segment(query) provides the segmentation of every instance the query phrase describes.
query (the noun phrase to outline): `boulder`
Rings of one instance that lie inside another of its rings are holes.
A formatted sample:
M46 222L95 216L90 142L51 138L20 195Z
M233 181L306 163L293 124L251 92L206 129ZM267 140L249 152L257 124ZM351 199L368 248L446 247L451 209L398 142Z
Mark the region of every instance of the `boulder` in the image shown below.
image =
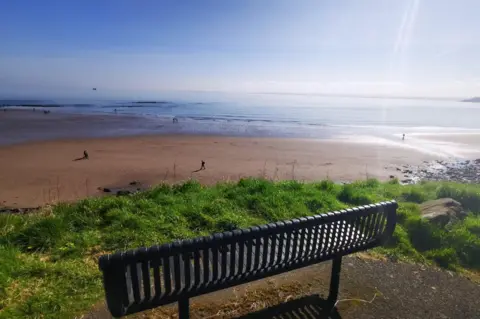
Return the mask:
M463 209L460 203L450 198L443 198L441 199L433 200L422 203L420 206L422 218L423 218L441 227L445 227L465 218L467 214Z

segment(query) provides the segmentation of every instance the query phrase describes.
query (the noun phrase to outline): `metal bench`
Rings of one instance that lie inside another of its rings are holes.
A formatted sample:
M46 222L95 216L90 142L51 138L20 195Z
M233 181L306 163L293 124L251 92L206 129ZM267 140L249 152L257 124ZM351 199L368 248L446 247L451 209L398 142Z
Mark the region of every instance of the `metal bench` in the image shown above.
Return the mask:
M260 279L329 260L333 260L332 270L328 302L333 306L337 300L342 256L369 249L380 245L393 233L396 223L397 202L391 201L329 213L219 233L213 235L156 246L101 256L99 260L99 266L102 271L107 304L112 316L119 317L178 301L179 317L183 319L189 317L189 298Z

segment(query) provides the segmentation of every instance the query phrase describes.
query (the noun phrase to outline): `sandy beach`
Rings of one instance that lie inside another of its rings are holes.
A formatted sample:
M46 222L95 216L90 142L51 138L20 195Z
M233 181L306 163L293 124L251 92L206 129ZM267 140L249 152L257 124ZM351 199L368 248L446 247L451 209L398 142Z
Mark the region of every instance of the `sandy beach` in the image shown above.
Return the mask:
M438 153L425 151L422 147L426 143L438 143L438 136L423 136L420 144L416 138L394 141L359 142L359 139L336 139L332 138L316 139L249 137L179 134L171 124L158 124L159 120L125 116L53 114L44 115L42 111L21 110L9 110L0 114L0 207L31 207L103 194L102 188L123 187L134 181L145 187L164 182L180 182L192 178L206 184L222 181L234 181L246 176L263 177L278 180L284 179L311 180L329 179L340 182L371 178L385 180L394 176L400 179L407 177L397 168L407 165L417 165L424 162L441 158ZM480 146L476 135L453 135L441 137L443 141L472 145L472 150ZM83 156L84 149L89 152L89 160L74 160ZM200 170L202 160L206 161L206 170Z
M281 179L313 180L329 178L337 181L363 179L368 176L383 179L399 173L394 166L430 160L431 156L402 149L324 141L288 139L244 138L197 136L139 136L132 137L47 141L0 147L0 201L3 206L20 207L31 207L61 201L67 201L94 195L100 194L99 188L126 185L132 181L138 181L145 185L152 185L163 181L174 182L195 178L204 183L214 183L220 181L236 180L246 176L264 176L268 178ZM89 160L73 160L83 156L83 150L88 150ZM200 167L202 159L206 162L206 169L196 172Z

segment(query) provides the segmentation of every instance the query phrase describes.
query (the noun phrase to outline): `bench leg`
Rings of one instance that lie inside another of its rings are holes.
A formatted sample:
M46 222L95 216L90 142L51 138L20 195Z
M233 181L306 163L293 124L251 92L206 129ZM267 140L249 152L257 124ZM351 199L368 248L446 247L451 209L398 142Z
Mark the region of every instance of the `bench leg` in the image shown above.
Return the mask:
M179 315L179 319L189 319L189 299L187 298L182 298L184 299L179 299L178 304Z
M329 292L328 301L329 304L332 309L337 301L339 290L340 279L341 265L342 257L338 257L338 258L333 259L331 277L330 288Z

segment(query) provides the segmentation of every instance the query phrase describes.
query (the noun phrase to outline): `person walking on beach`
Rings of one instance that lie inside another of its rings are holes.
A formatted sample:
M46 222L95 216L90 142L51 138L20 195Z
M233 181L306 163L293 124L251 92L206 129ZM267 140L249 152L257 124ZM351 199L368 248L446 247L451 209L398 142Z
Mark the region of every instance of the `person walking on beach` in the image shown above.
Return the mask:
M87 151L85 149L83 153L84 153L84 159L89 159L89 156Z
M405 134L403 134L402 140L405 140Z
M200 170L205 170L206 169L205 165L205 161L203 159L201 162L201 166Z

